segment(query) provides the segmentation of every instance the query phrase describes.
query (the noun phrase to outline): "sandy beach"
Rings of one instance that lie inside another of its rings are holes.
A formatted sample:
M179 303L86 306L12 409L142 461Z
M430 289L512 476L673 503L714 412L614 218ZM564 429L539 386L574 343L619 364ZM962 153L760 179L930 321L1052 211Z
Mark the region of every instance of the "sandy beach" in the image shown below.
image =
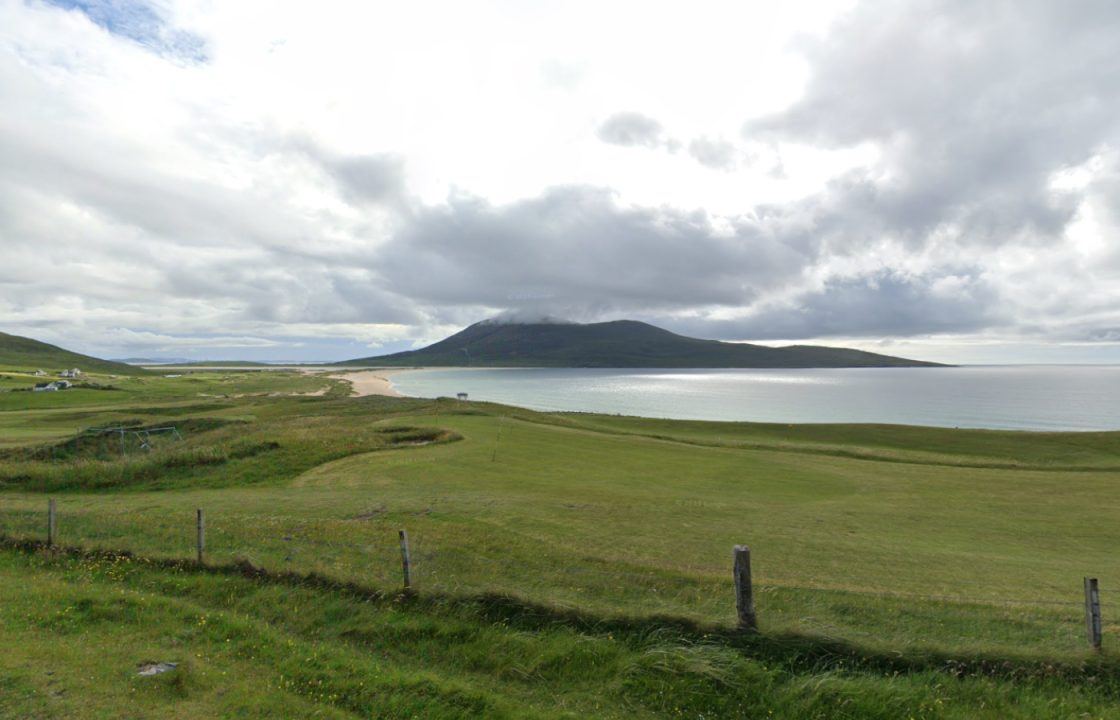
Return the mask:
M396 397L404 397L395 390L388 378L392 375L402 371L395 369L378 369L336 374L332 373L328 376L351 383L353 396L381 395Z

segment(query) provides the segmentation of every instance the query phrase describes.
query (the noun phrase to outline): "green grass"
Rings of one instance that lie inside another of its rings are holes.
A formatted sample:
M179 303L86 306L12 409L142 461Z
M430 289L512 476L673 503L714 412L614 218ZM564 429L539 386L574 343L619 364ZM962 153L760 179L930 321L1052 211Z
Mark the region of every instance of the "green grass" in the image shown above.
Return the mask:
M76 367L85 372L115 373L119 375L138 375L146 373L143 369L122 363L112 362L73 352L29 338L0 332L0 366L9 366L33 372L38 369L53 373Z
M24 444L31 441L68 438L91 426L107 425L124 420L150 420L183 417L201 414L251 418L260 404L273 409L282 397L324 392L328 398L347 396L349 392L346 383L320 375L290 371L186 371L173 378L152 375L127 377L96 373L88 374L83 381L112 385L116 390L70 389L57 392L37 393L17 391L28 388L43 378L0 368L0 447Z
M1116 493L1120 433L1011 433L875 426L803 426L683 422L575 414L544 414L489 404L383 398L348 398L337 382L288 371L145 378L114 405L63 392L61 407L0 410L0 532L11 538L42 538L47 491L58 500L60 542L84 548L131 551L152 562L0 550L0 606L38 617L119 595L160 610L150 624L90 608L76 621L72 646L51 644L57 628L43 620L0 623L0 679L0 695L24 698L16 714L107 716L124 693L136 693L150 713L235 714L234 706L264 715L286 706L296 715L461 716L732 717L1120 717L1119 634L1109 622L1111 578L1120 577L1120 505ZM127 419L147 425L178 422L185 439L114 455L112 446L76 446L75 429ZM732 545L751 545L761 634L749 638L733 632ZM66 694L101 698L88 705L53 704L43 663L81 668L86 646L113 653L117 664L98 669L90 681L70 677ZM1081 576L1101 577L1106 613L1104 654L1094 657L1083 639ZM177 562L193 554L194 508L206 509L208 562L228 569L247 562L270 575L242 578L233 569L204 573ZM223 655L221 637L189 633L189 617L218 612L254 640ZM182 681L132 678L136 663L189 656L196 654ZM410 532L417 597L400 600L399 527ZM288 641L321 653L322 661L304 672L279 649ZM266 691L292 695L291 706L255 695ZM294 395L330 386L324 397ZM402 638L394 627L425 628Z
M753 636L679 623L596 619L492 596L457 598L392 595L307 577L259 575L234 566L201 571L186 563L158 564L119 556L69 555L0 549L0 688L0 709L6 716L118 717L125 706L132 717L285 716L404 718L547 717L657 718L661 717L898 718L1117 717L1115 667L1098 662L1074 666L918 659L861 653L843 644L794 636ZM150 662L177 662L176 670L149 679L136 676L137 667Z
M567 414L574 425L603 432L635 434L708 446L789 451L800 454L819 454L889 462L948 465L983 468L1089 470L1120 471L1120 432L1033 432L942 428L891 425L847 424L797 424L710 422Z

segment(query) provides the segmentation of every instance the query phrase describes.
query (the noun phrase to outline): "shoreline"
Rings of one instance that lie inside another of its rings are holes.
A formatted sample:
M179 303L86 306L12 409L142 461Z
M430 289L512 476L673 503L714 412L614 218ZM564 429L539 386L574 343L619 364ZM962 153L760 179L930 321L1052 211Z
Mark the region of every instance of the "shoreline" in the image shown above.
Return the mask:
M391 397L407 397L396 390L389 378L393 375L408 371L409 367L399 369L381 369L361 370L344 373L324 373L326 377L345 381L351 385L350 397L358 397L376 395Z
M147 369L159 371L168 370L183 372L239 372L296 371L307 375L320 376L341 380L350 384L351 390L350 397L359 397L373 395L392 397L409 397L396 390L389 378L393 375L424 368L408 367L395 368L375 367L317 367L302 365L247 366L221 365L216 364L204 366L143 366ZM326 387L321 390L294 394L308 396L325 395Z

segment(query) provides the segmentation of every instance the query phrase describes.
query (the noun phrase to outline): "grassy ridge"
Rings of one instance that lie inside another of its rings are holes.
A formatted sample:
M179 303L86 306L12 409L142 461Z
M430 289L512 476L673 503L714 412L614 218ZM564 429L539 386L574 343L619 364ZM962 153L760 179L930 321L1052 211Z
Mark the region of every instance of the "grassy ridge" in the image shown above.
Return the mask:
M6 366L28 370L42 369L52 373L76 367L85 372L108 373L122 375L137 375L146 373L143 369L126 364L103 360L66 350L59 347L28 338L0 332L0 367Z
M123 387L112 404L59 393L70 405L0 411L0 430L17 427L23 442L0 451L0 534L41 538L46 488L59 500L61 542L92 548L127 549L164 562L191 556L194 507L206 508L210 561L233 568L245 559L278 575L241 579L233 570L200 574L182 566L0 551L0 604L37 621L0 622L0 648L17 660L0 661L0 688L13 690L20 712L63 715L40 673L56 630L47 617L85 599L74 635L118 658L93 684L68 679L67 691L101 698L77 715L104 716L125 693L138 693L161 712L249 713L263 687L287 697L300 715L345 716L377 713L372 697L395 698L381 716L651 717L918 717L1116 717L1120 706L1115 630L1107 619L1104 657L1092 657L1084 643L1079 578L1098 574L1105 588L1120 574L1120 508L1115 499L1118 433L1012 433L873 426L802 426L683 422L536 412L480 403L346 397L344 387L326 378L276 371L155 378ZM72 447L72 428L128 419L193 427L184 440L137 454ZM752 546L762 635L749 640L729 632L734 612L729 549L744 541ZM185 647L204 657L178 679L139 685L130 673L136 662L182 656ZM188 633L200 613L220 613L254 639L230 656L222 653L224 639ZM410 530L418 600L394 602L400 574L396 530ZM142 607L193 608L139 624L96 603L124 593ZM282 650L289 642L323 660L307 673ZM84 655L72 642L56 662L81 668ZM393 632L400 625L423 628L403 638ZM275 444L237 458L238 448ZM353 684L378 678L375 692Z

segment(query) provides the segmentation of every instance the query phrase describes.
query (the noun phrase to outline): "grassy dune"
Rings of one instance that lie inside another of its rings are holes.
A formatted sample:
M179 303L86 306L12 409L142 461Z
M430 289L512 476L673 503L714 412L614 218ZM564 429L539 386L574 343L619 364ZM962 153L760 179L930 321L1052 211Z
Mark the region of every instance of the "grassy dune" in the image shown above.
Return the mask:
M0 394L0 509L0 532L13 539L42 538L47 491L58 500L62 544L134 552L146 560L52 554L15 544L0 550L1 626L0 690L24 714L98 717L126 696L167 717L290 708L296 715L407 717L543 716L738 717L1120 717L1120 665L1112 647L1120 639L1108 616L1110 578L1120 577L1119 433L1043 434L868 426L803 426L683 422L575 414L544 414L488 404L350 397L334 381L292 373L205 373L179 378L146 378L110 404L58 392L60 407L14 407ZM134 453L73 444L76 427L129 418L195 428L181 440ZM752 546L761 634L747 638L732 630L731 547L739 542ZM1080 582L1084 574L1101 576L1106 608L1105 653L1095 657L1084 644ZM399 597L398 527L412 536L416 597ZM209 572L190 567L196 506L207 511ZM134 678L140 661L190 659L166 678ZM88 680L81 674L88 648L102 648L113 657ZM222 633L197 629L202 615L222 618ZM49 662L71 671L47 678L40 672ZM268 575L245 577L237 567L263 568ZM326 387L325 397L294 395Z

